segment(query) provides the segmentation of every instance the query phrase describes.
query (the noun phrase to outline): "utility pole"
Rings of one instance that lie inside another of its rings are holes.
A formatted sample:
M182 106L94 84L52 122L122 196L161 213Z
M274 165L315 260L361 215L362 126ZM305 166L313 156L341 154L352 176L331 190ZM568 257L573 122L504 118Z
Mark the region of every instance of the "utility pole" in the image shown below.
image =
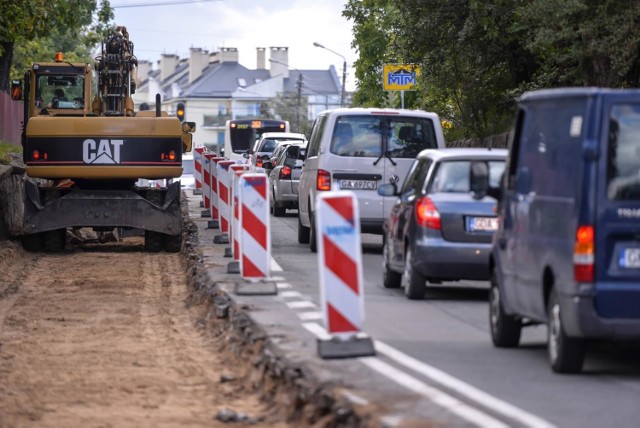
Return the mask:
M297 82L297 98L296 119L296 132L300 132L300 116L302 92L303 75L300 72Z

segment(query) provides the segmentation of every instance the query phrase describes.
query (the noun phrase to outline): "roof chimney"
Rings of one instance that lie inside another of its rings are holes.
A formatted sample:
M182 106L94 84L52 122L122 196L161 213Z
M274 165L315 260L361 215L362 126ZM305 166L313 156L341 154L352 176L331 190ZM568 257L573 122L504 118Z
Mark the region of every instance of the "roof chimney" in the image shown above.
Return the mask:
M209 60L209 55L208 51L204 51L200 48L190 48L189 73L189 82L190 84L197 79L201 75L203 70L207 67Z
M285 78L289 78L288 55L288 47L270 47L270 57L271 61L270 70L270 77L281 75Z
M256 69L259 70L265 70L266 68L266 62L265 58L266 58L265 48L261 47L255 49L257 49L257 62Z
M178 56L174 54L161 54L161 57L159 61L160 75L160 81L163 82L171 75L174 73L178 64L179 60Z
M220 51L220 63L227 62L239 62L239 57L238 48L229 47L227 48L221 48Z

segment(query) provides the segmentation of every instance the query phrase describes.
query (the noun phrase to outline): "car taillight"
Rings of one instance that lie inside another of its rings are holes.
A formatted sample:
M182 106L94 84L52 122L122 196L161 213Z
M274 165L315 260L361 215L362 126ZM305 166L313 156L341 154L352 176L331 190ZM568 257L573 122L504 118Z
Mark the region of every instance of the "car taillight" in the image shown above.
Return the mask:
M330 172L323 170L319 169L317 173L317 190L324 191L332 190L331 189L331 176Z
M280 171L279 175L279 179L290 179L292 171L290 167L286 166L284 166Z
M574 265L574 279L578 282L594 282L594 275L595 247L594 240L595 234L593 226L584 225L578 227L576 234L576 241L574 247L573 261Z
M440 215L435 205L431 199L427 197L422 197L417 200L414 208L416 220L418 225L432 229L441 230L441 222Z
M256 160L256 167L262 167L263 165L263 159L259 157Z

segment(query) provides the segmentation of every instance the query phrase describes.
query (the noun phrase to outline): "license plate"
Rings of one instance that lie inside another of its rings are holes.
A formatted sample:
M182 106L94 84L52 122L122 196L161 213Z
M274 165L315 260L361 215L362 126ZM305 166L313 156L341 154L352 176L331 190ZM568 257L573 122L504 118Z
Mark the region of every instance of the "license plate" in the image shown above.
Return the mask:
M340 181L340 189L348 189L369 190L377 190L377 181L373 180L352 180L344 179Z
M498 219L495 217L467 217L467 230L472 231L493 231L497 230L498 226Z
M619 262L619 266L624 268L633 269L640 269L640 248L626 248L620 253Z

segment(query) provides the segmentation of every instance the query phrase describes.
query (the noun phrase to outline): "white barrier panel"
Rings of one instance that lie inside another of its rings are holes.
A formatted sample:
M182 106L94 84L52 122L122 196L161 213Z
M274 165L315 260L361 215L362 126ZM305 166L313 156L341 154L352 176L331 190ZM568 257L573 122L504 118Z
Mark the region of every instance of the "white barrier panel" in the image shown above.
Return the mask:
M354 193L350 191L319 192L315 220L318 233L318 260L320 279L322 309L325 326L329 334L341 337L349 337L361 332L364 319L364 304L362 280L362 261L359 217L357 199Z
M267 278L270 274L269 270L271 261L270 220L269 216L268 181L266 174L260 173L245 173L240 178L239 186L240 224L241 231L240 236L240 261L241 277L249 279Z
M229 237L231 244L233 260L239 261L241 252L239 242L240 238L239 237L240 226L239 217L239 180L242 175L249 171L250 167L248 164L237 164L229 166L232 172L232 182L230 199L231 203L232 221L231 219L230 226Z
M210 159L205 151L202 155L202 192L203 206L205 210L209 210L210 202L210 193L211 189L210 180Z
M195 185L194 194L201 194L202 190L202 154L206 151L206 147L197 147L193 149L194 169L194 173Z
M219 157L214 153L205 153L204 157L209 160L210 191L209 194L209 204L210 218L214 221L218 222L219 212L218 214L219 206L218 198L217 169L217 163L223 160L224 158Z
M230 191L231 179L230 166L235 164L235 162L225 160L217 163L217 178L219 202L219 227L222 234L228 237L230 216Z

